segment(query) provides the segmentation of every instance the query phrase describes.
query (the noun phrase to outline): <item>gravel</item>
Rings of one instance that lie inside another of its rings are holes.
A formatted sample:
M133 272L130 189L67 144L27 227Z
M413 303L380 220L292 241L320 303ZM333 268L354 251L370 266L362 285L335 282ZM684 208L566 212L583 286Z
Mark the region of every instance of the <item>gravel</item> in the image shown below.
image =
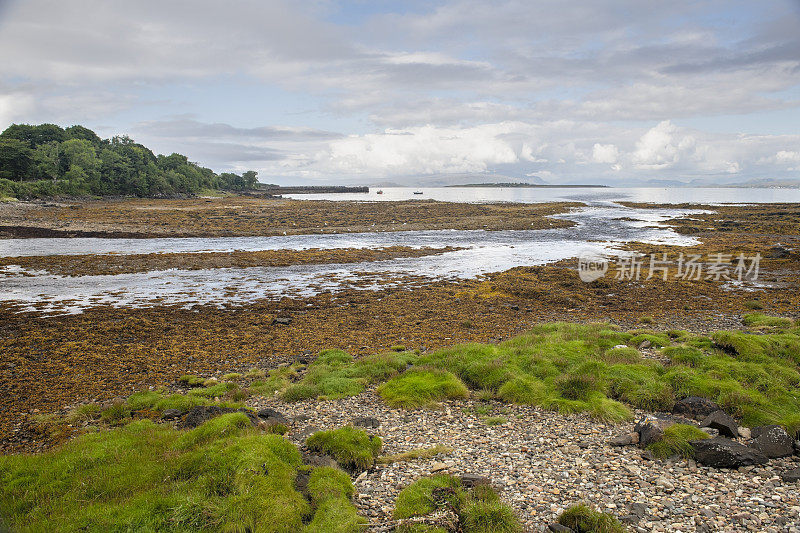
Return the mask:
M798 457L773 460L769 465L731 470L707 468L682 459L657 461L643 459L642 450L634 446L609 447L608 440L632 429L632 424L615 425L598 422L585 415L562 415L534 407L468 400L447 401L437 409L405 410L388 408L371 390L354 397L330 401L307 401L290 404L276 399L251 399L252 408L274 407L295 421L287 437L300 446L312 431L350 425L355 417L374 417L381 421L380 428L366 430L383 438L383 454L393 454L417 448L444 445L454 451L431 458L376 466L355 478L355 503L360 513L368 518L374 529L387 527L398 492L410 483L431 473L472 474L487 476L518 515L528 531L543 531L566 507L582 501L627 520L633 531L752 531L800 533L800 493L798 483L781 481L780 473L800 466ZM504 425L486 426L485 416L502 416L508 420ZM490 413L478 414L475 409L491 406Z

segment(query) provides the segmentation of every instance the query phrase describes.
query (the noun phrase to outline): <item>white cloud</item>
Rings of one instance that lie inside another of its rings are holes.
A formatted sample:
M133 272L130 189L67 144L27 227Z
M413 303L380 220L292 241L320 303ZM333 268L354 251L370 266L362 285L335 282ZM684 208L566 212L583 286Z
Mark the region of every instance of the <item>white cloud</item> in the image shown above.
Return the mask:
M595 143L593 147L593 152L592 157L595 162L600 163L607 163L612 164L616 163L619 157L619 149L614 144L603 144Z

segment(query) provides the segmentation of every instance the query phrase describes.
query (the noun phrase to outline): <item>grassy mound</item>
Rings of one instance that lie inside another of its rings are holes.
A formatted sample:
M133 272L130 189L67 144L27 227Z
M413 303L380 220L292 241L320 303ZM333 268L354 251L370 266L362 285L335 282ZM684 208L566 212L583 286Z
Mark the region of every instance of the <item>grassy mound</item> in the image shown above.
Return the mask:
M623 533L628 530L612 515L595 510L583 504L579 504L570 507L561 514L558 519L558 523L570 528L577 533Z
M311 504L293 487L297 471L302 467L300 455L296 447L278 435L259 433L243 413L231 413L215 418L188 432L181 432L143 419L119 428L86 434L50 452L39 455L0 456L0 505L9 527L15 531L108 531L131 530L160 531L303 531L358 531L355 527L348 529L327 528L326 524L355 523L359 521L349 500L352 490L346 475L338 472L312 472Z
M306 440L306 445L311 450L330 455L344 468L354 471L359 471L370 467L374 462L376 457L382 446L381 438L375 436L371 437L363 430L348 426L334 430L316 432Z
M428 515L440 508L447 507L456 512L459 530L468 533L494 532L499 533L514 533L523 530L512 509L501 501L495 491L488 485L478 486L471 490L463 488L459 479L448 475L439 475L420 479L402 490L396 500L394 514L395 518L405 520L397 530L402 532L439 531L434 527L416 524L412 518Z
M694 457L694 450L688 441L706 439L710 436L698 428L690 425L678 424L674 424L664 430L662 439L649 445L647 449L651 450L656 457L665 459L672 456L677 455L687 458Z
M450 372L434 369L421 368L408 370L399 376L393 378L378 388L378 392L387 404L396 407L413 408L432 405L441 400L451 398L462 398L467 396L468 390L460 380Z

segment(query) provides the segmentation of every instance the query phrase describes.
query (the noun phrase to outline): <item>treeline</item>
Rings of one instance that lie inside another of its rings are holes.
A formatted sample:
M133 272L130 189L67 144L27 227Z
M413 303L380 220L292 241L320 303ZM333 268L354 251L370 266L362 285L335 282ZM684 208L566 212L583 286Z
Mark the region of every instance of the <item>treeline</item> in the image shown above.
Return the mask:
M63 128L53 124L30 125L14 124L0 134L0 196L23 198L55 196L107 195L128 195L144 197L153 197L195 193L206 189L247 190L257 187L256 171L248 171L240 175L232 173L217 173L189 161L186 156L175 153L168 156L155 154L149 149L126 136L116 136L110 139L101 139L94 131L79 125Z

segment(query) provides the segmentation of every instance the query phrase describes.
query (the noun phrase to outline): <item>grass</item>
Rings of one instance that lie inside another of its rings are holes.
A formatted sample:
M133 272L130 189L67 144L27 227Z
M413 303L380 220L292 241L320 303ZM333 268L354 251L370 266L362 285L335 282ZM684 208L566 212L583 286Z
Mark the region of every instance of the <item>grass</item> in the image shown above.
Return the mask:
M663 437L658 441L651 444L647 447L656 457L664 459L674 456L680 456L684 458L692 458L694 455L694 448L688 443L693 440L700 440L709 438L708 434L694 426L682 424L675 424L665 429Z
M381 464L389 464L410 461L420 459L426 459L434 457L440 454L452 453L453 449L449 447L440 445L437 445L432 447L415 449L410 450L391 455L382 456L377 459L377 462Z
M745 315L742 320L743 324L749 327L758 329L763 328L786 328L792 326L793 320L788 318L780 317L773 317L767 316L761 313L754 312Z
M327 350L320 353L317 359L309 365L305 374L301 380L284 388L282 395L286 401L297 401L310 398L333 399L356 395L363 391L366 385L384 381L404 370L417 357L413 353L401 351L373 355L354 361L350 355L340 350Z
M458 528L465 533L515 533L523 530L512 509L501 501L495 491L488 485L477 486L471 490L463 488L459 478L447 475L438 475L420 479L405 488L399 493L395 503L394 518L405 520L427 515L444 506L452 507L458 517ZM426 531L428 530L413 526L413 522L409 521L400 526L397 531Z
M243 413L231 413L213 419L190 431L180 431L145 420L136 421L119 428L86 434L44 454L0 456L0 507L9 528L21 532L54 531L208 531L231 532L358 531L362 522L350 501L353 486L346 475L333 469L315 469L310 476L309 486L310 502L294 488L294 480L302 465L299 450L279 435L260 433Z
M414 408L433 405L440 400L455 398L462 398L468 396L468 389L456 376L445 370L420 368L409 370L381 385L377 390L386 403L393 407Z
M615 517L607 513L603 513L592 508L584 504L578 504L570 507L564 511L558 518L558 523L570 528L577 533L623 533L627 530Z
M488 417L484 419L484 423L488 426L492 426L501 425L507 423L507 419L503 417L496 416L494 417Z
M329 455L335 459L340 466L351 471L362 471L373 465L382 445L381 439L376 436L371 437L362 429L347 426L335 430L321 431L313 434L306 440L306 445L310 450L319 452Z

